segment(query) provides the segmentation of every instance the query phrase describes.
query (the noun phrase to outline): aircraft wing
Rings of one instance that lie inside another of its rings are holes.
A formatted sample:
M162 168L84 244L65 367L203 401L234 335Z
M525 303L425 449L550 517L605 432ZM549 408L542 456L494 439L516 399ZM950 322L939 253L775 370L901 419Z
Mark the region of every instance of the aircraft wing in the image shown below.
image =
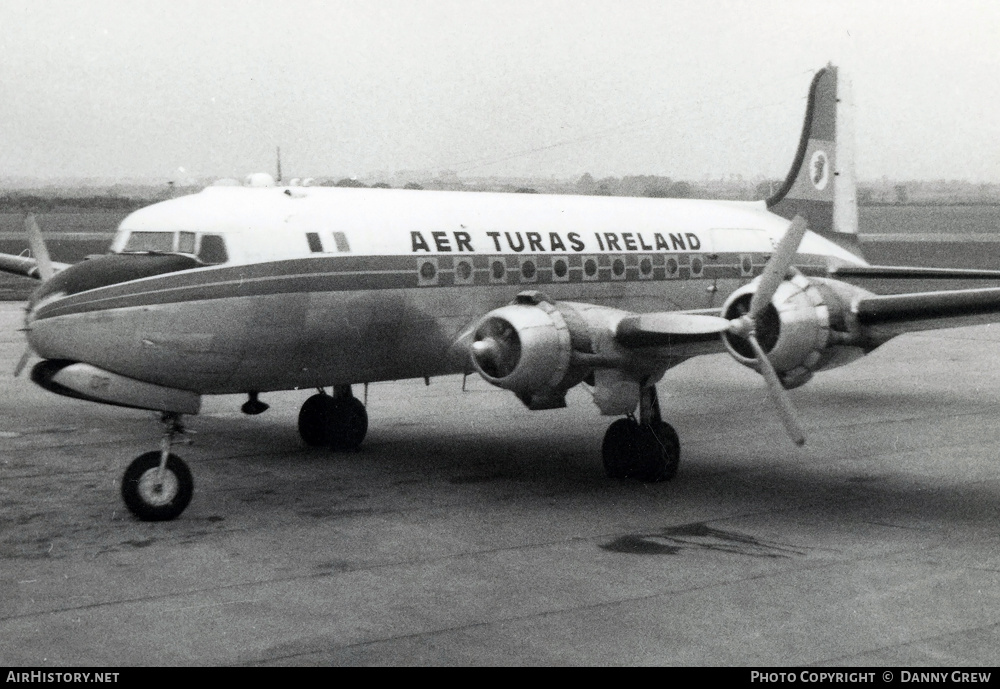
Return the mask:
M1000 287L989 288L937 291L867 297L857 300L851 307L863 332L867 335L878 335L880 339L908 332L981 324L1000 320Z
M839 265L834 267L827 271L826 276L836 279L864 278L873 279L883 278L894 279L946 280L989 279L1000 280L1000 270L978 269L967 269L924 267Z
M1000 321L1000 287L935 291L885 295L874 295L856 299L849 309L864 335L879 333L884 337L919 331L981 324ZM665 312L631 315L620 319L615 332L615 341L626 347L663 347L669 349L691 350L696 345L718 340L719 334L727 330L728 321L716 315L720 311L702 310L695 312ZM951 278L956 271L940 268ZM967 271L971 273L991 271Z
M0 254L0 271L11 273L45 281L52 277L56 273L71 265L52 261L34 214L28 213L24 220L26 233L30 249L34 257L6 254Z
M19 275L35 279L42 279L41 271L38 262L35 258L31 257L0 253L0 271L12 274ZM69 264L55 262L51 262L52 268L54 273L58 272L66 268Z
M719 316L719 309L711 311L685 312L660 312L625 316L616 324L614 336L615 340L621 345L628 348L645 347L663 348L665 355L686 357L723 351L720 334L729 328L729 322Z

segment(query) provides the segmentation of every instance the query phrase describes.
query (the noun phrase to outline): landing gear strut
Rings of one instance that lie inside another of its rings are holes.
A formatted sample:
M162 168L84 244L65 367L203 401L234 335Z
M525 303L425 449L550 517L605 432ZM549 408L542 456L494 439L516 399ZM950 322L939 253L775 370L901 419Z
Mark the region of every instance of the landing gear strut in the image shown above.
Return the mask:
M675 476L679 466L680 452L679 438L674 428L662 420L655 385L643 386L640 398L640 412L638 420L632 415L612 423L605 435L602 445L602 455L606 473L609 478L631 478L646 482L668 481Z
M300 411L298 422L300 435L307 446L328 447L335 450L354 450L361 444L367 434L368 418L364 404L353 396L350 385L334 385L334 395L329 395L322 390L306 400Z
M177 437L186 433L178 413L163 413L161 420L165 427L159 450L142 454L129 465L123 476L121 490L124 502L133 515L143 521L169 521L180 515L190 502L193 492L193 479L190 470L182 459L170 453L171 447Z

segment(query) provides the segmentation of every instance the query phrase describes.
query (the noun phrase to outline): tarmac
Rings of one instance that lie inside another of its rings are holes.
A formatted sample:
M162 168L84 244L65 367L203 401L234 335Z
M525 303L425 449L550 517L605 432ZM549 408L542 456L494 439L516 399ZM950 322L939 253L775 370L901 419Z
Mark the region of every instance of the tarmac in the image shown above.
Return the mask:
M141 523L129 516L119 496L120 475L134 457L157 446L160 427L153 414L57 397L10 373L24 348L19 326L21 303L0 305L0 667L461 665L897 666L994 665L1000 645L1000 365L1000 324L906 335L847 367L824 373L791 394L809 438L801 449L787 439L760 377L723 355L694 359L668 372L659 387L663 412L682 438L682 466L673 482L651 485L605 478L599 450L606 425L583 387L572 390L567 410L528 412L512 395L470 375L463 393L461 377L373 384L368 391L370 430L362 451L339 455L304 447L295 420L308 391L263 394L272 409L257 418L240 414L241 397L207 398L201 415L188 420L196 442L178 450L194 471L196 493L188 510L172 523Z

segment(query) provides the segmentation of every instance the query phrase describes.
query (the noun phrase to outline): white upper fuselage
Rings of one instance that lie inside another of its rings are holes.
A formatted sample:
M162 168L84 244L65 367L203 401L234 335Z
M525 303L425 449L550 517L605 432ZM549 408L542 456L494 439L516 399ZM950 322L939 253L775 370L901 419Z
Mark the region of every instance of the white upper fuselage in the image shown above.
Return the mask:
M767 211L763 202L738 202L686 199L662 199L585 196L309 187L273 188L209 187L200 193L158 203L130 214L122 223L111 251L122 251L131 231L207 232L225 235L231 265L307 257L322 253L350 253L354 255L564 253L659 253L693 249L704 253L740 251L769 251L783 235L789 221ZM833 257L856 263L859 258L811 232L803 241L799 253ZM323 251L311 250L307 234L318 233ZM338 247L334 232L342 233L349 248ZM691 248L686 233L695 234L695 245ZM657 233L668 246L656 246Z

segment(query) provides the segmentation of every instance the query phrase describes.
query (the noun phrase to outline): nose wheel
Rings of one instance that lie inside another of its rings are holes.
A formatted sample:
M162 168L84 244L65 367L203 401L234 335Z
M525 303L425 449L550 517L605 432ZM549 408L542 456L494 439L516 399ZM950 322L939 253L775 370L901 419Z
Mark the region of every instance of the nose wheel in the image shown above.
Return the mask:
M678 435L672 426L661 419L656 390L652 385L643 389L640 399L640 415L638 420L631 416L613 422L606 433L602 445L602 457L606 474L609 478L618 479L630 478L649 483L667 481L676 476L680 459L680 445Z
M177 436L185 432L178 414L164 414L162 421L166 428L159 451L153 451L142 454L129 465L122 478L121 493L126 506L135 517L143 521L169 521L180 515L188 505L193 495L193 477L186 463L179 457L169 452Z
M353 450L359 447L366 436L368 425L368 417L364 404L353 396L349 385L335 387L333 396L321 392L307 399L300 411L298 422L300 436L307 445L343 451Z

